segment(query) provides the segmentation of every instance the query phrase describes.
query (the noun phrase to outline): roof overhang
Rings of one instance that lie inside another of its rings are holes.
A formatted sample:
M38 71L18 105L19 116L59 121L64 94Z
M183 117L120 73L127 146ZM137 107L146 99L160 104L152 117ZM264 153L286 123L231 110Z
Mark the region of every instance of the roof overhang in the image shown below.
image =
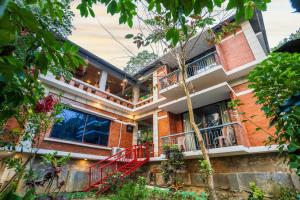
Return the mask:
M190 95L193 107L193 108L197 108L224 100L229 99L230 97L230 92L234 92L230 86L227 82L224 82L219 84L200 91L192 94ZM186 101L186 96L180 98L159 106L160 109L171 112L177 114L187 111L188 109Z

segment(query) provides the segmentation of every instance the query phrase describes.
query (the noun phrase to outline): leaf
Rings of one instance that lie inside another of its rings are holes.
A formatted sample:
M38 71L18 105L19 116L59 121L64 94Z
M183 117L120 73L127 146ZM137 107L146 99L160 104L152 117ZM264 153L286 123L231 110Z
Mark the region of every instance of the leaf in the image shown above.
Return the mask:
M148 6L148 11L154 10L153 9L155 5L155 0L151 0Z
M225 0L214 0L215 5L219 7L221 7L221 6L224 1Z
M255 130L258 131L262 129L263 128L258 127L257 126Z
M245 18L247 19L251 19L253 15L254 11L254 7L252 3L251 5L251 1L246 5L245 12Z
M171 28L167 31L166 36L167 41L171 40L174 34L174 32L175 28Z
M94 16L95 18L95 14L92 8L90 7L89 8L88 6L89 12L93 18Z
M132 34L128 34L126 35L125 36L126 39L130 39L135 36Z
M114 15L116 13L117 9L117 4L115 0L112 0L108 6L107 8L107 12L111 14L112 15Z
M0 0L0 17L1 19L4 14L6 8L9 1L10 0Z

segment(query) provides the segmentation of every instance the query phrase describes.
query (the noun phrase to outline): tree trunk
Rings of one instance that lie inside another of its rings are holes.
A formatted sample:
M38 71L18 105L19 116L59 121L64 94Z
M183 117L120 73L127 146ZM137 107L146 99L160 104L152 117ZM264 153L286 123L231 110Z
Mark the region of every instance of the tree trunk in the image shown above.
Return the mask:
M182 82L181 84L180 84L184 90L187 102L189 117L190 122L193 130L196 134L196 136L198 140L203 157L204 160L206 160L209 166L209 170L207 174L207 179L209 194L209 199L213 200L217 200L213 177L212 168L208 152L205 146L202 135L201 135L200 131L195 122L193 109L192 102L190 96L189 90L186 83L186 71L185 60L183 59L179 59L182 57L177 56L178 63L180 67L179 79L180 77Z

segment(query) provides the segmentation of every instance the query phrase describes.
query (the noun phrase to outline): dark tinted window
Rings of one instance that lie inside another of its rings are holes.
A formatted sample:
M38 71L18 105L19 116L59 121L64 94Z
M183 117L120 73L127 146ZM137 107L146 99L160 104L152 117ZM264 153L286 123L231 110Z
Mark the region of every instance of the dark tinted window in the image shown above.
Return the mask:
M58 118L62 118L62 120L54 125L51 132L50 137L68 140L72 141L96 144L107 146L108 142L109 130L111 121L104 118L99 117L84 113L76 110L70 109L65 109L62 113L57 116Z

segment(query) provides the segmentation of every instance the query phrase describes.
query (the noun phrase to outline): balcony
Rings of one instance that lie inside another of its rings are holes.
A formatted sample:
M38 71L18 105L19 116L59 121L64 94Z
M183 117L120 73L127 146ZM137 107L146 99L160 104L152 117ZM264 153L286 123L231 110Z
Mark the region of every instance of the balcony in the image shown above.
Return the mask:
M192 83L195 90L198 91L202 89L216 84L222 82L226 80L226 74L223 68L220 64L218 56L216 52L211 53L206 55L193 62L188 64L186 69L187 73L187 82ZM160 79L160 85L161 87L160 94L165 97L169 99L173 99L184 94L183 89L177 84L180 80L179 75L179 69L170 73L166 76Z
M206 148L209 149L209 152L213 152L213 149L227 148L227 151L231 149L228 147L244 147L245 143L243 139L243 129L241 125L237 122L231 122L211 127L203 128L199 129L203 138ZM192 130L191 132L187 132L175 134L171 134L160 138L161 142L161 151L163 145L177 145L185 152L192 152L199 151L200 149L199 143L195 134ZM243 152L243 148L241 148ZM235 148L230 148L233 149Z
M95 101L99 100L103 100L102 103L107 104L119 105L119 108L127 112L134 108L134 104L131 102L113 94L109 92L101 90L98 88L83 81L73 78L69 81L64 79L63 77L59 78L57 78L50 76L43 76L45 77L40 77L41 80L46 83L50 85L68 92L81 96L81 97L90 99Z

